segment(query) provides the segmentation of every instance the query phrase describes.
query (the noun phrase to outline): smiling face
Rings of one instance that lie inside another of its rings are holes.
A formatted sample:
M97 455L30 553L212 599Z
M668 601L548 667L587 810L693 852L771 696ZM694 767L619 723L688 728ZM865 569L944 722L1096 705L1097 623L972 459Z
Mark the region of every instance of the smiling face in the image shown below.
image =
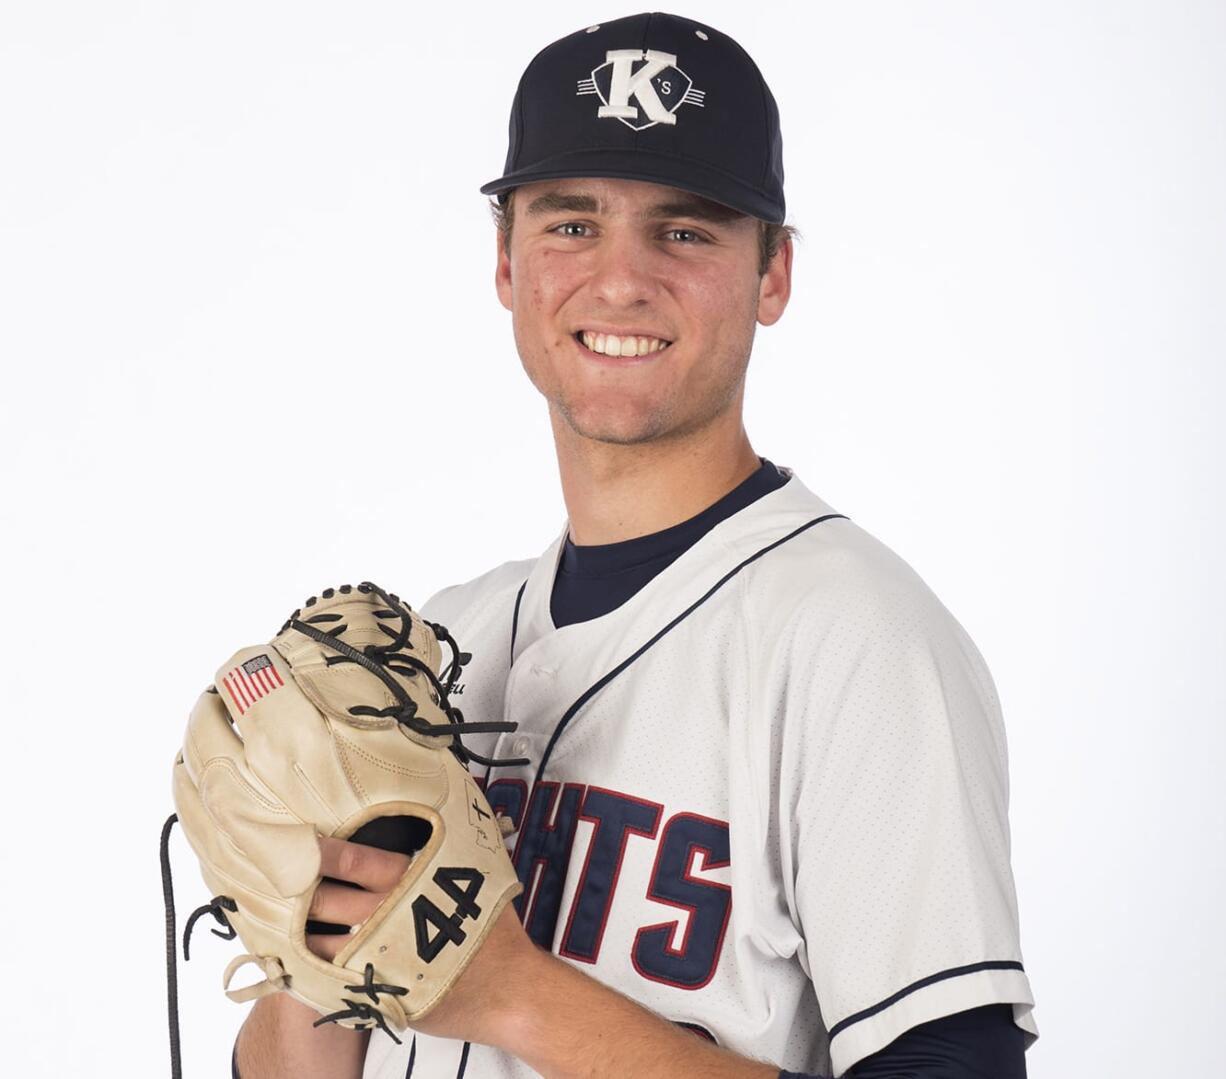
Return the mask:
M553 417L580 438L609 443L634 444L686 436L723 419L739 423L745 373L757 322L768 326L781 316L790 290L791 244L785 241L764 274L759 273L759 222L672 187L638 181L585 178L543 181L516 188L509 254L499 238L496 283L500 300L512 314L516 344L527 375L549 403Z

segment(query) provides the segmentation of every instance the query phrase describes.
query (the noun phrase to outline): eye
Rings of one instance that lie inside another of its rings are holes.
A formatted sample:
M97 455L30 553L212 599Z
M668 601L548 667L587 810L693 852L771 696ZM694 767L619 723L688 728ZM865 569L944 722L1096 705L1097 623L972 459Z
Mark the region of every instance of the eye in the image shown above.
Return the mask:
M680 227L669 229L665 235L679 237L683 244L688 245L705 242L705 237L693 229Z
M583 238L584 234L582 230L586 230L589 226L579 222L564 222L551 228L549 231L561 235L576 238Z

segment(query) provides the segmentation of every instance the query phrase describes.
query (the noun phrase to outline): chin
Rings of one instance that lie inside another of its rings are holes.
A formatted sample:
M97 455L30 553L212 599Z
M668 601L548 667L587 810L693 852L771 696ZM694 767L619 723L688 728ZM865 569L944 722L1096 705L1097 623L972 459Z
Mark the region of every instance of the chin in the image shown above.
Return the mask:
M571 430L583 438L599 442L624 445L634 445L653 441L669 433L670 426L666 418L658 413L645 413L641 410L596 408L573 409L559 405L559 412Z

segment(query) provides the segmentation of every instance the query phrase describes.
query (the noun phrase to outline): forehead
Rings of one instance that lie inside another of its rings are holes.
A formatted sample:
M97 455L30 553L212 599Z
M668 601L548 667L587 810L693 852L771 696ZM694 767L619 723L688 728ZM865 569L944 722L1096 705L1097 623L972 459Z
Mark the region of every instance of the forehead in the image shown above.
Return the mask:
M534 182L517 188L514 193L516 216L534 217L561 212L572 212L609 216L623 216L652 219L684 217L733 228L752 226L755 219L712 200L675 187L643 181L612 178L569 178Z

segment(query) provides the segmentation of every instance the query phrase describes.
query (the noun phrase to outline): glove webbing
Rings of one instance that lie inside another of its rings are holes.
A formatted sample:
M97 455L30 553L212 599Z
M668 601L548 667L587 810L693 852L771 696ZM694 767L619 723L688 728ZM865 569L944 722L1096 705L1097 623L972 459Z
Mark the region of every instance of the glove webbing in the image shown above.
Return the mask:
M392 716L418 734L430 736L454 736L453 751L466 764L472 761L489 766L521 766L530 763L526 758L488 758L465 747L460 733L506 733L515 731L517 725L505 721L466 723L461 710L451 704L449 695L457 680L467 654L460 651L449 631L440 624L428 623L438 639L447 643L452 653L446 686L442 685L428 664L399 650L408 645L412 614L396 597L370 582L363 582L357 586L360 592L377 594L387 605L388 613L400 619L403 628L397 633L380 626L393 639L386 646L368 645L361 652L339 638L346 625L325 631L297 617L301 611L295 611L283 628L292 628L339 653L324 660L327 665L346 662L358 663L384 683L400 705L384 709L355 706L347 710L354 715ZM436 700L448 718L448 723L434 724L417 717L417 706L388 670L424 674L430 683ZM392 659L407 664L409 668L393 666Z

